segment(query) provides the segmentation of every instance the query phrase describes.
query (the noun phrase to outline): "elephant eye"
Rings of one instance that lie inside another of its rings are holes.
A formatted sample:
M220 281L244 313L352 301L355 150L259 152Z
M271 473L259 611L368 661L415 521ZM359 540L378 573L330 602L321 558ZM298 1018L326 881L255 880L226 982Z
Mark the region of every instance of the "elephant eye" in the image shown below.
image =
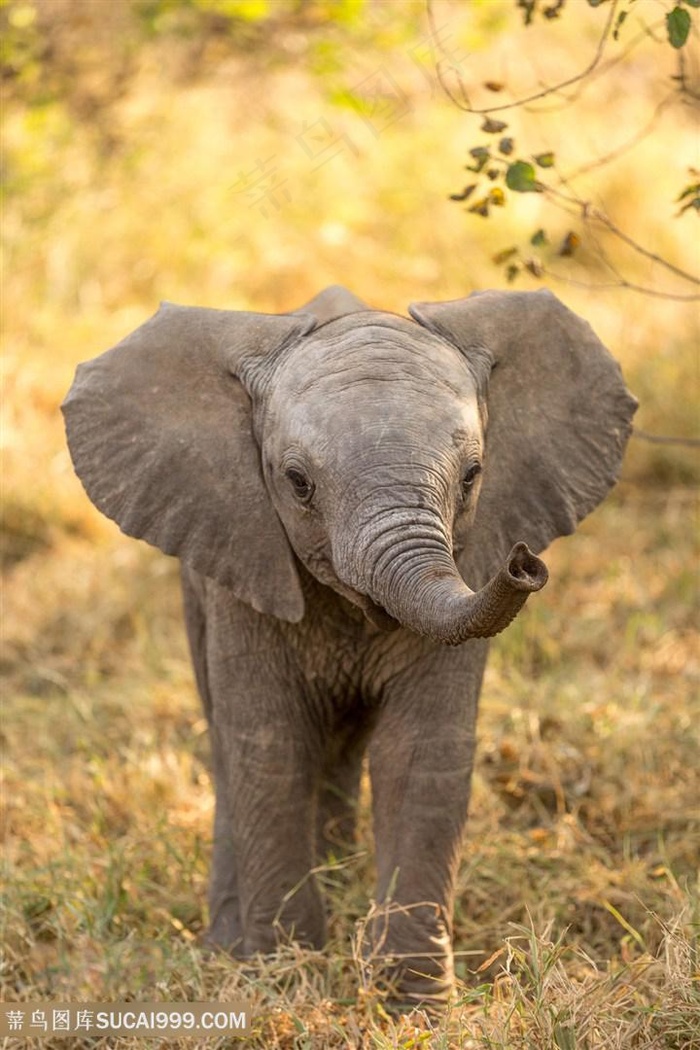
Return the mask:
M482 468L479 463L472 463L465 471L462 478L462 492L465 497L468 495L477 477L481 474Z
M295 495L301 502L308 502L312 497L314 490L314 486L310 479L301 471L295 468L289 468L285 471L285 475L290 482Z

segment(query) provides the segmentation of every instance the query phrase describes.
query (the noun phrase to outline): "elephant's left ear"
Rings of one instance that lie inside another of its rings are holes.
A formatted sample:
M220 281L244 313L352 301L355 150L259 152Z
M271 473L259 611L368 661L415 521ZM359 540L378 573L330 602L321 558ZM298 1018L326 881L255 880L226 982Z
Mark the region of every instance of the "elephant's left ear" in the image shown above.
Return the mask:
M69 445L75 469L93 503L128 535L144 539L169 554L176 555L199 572L220 582L258 611L296 622L303 616L304 602L294 557L285 532L268 495L251 421L251 401L235 374L248 356L273 357L314 327L314 318L301 315L270 315L163 305L157 314L112 349L80 367L63 407Z
M593 510L616 482L637 403L625 387L619 367L587 323L564 306L551 292L545 291L523 293L490 291L442 304L414 304L409 310L415 320L459 348L467 359L476 356L483 363L486 348L494 360L488 391L488 422L483 480L469 546L459 564L470 586L483 586L517 541L525 541L535 553L544 549L555 537L571 533L582 518Z

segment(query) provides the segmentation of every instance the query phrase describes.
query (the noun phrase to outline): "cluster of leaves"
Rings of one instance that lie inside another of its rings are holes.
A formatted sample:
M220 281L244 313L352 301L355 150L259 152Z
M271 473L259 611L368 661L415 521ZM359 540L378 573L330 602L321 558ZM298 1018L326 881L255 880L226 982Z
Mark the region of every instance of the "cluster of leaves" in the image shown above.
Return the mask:
M479 145L469 150L473 162L466 166L466 170L480 176L484 175L493 183L502 181L508 189L517 192L542 192L545 186L537 179L535 165L543 169L552 168L556 159L551 151L533 156L534 164L522 159L509 160L515 149L514 138L507 136L501 136L496 147L489 145ZM506 201L506 195L501 187L497 186L473 203L467 210L487 218L492 205L503 206ZM487 117L481 125L481 130L491 135L500 134L508 128L507 123ZM468 185L459 193L452 194L450 199L461 202L470 198L479 187L479 180Z
M549 201L556 204L562 180L554 184L545 177L555 173L555 154L551 151L537 153L522 148L516 156L515 140L507 134L508 124L491 116L494 107L487 106L477 111L485 115L480 131L498 137L496 141L482 142L469 149L470 162L465 168L477 178L449 197L456 202L470 202L466 211L488 219L494 208L504 208L509 202L509 193L545 193ZM543 228L533 230L526 247L512 246L497 252L491 261L504 268L506 279L511 283L523 269L540 278L545 271L541 260L531 250L550 245L550 254L560 257L572 257L583 242L583 230L569 229L551 240ZM674 0L665 13L666 43L679 53L679 76L674 77L681 91L687 91L683 71L683 51L693 27L691 9L700 7L700 0ZM521 11L525 27L532 25L537 17L549 21L560 18L565 9L567 0L515 0L515 7ZM610 35L616 42L636 0L623 0L610 14L608 25L601 38L597 55L592 64L578 79L585 80L597 65ZM700 214L700 183L693 182L683 188L677 199L681 206L676 215L692 211ZM583 226L590 216L588 205L574 195L567 195L567 204L579 207ZM544 97L563 86L545 89L538 95L499 108L520 108L537 98ZM448 91L461 109L474 112L463 89L460 102ZM483 85L489 92L501 92L504 84L488 81ZM587 0L589 7L597 8L610 0ZM630 238L626 238L628 245L637 248ZM604 222L615 233L613 223ZM697 102L696 96L688 96L691 102ZM697 172L690 168L691 175L697 177ZM648 24L645 32L651 34Z
M544 4L539 4L537 0L517 0L516 5L522 12L524 23L526 26L532 24L534 17L538 12L545 20L551 20L559 17L565 5L566 0L549 0Z
M665 19L667 38L672 47L679 49L686 45L692 26L692 20L689 8L700 8L700 0L679 0L666 14ZM522 11L523 21L526 26L531 25L538 14L545 20L552 20L560 17L566 5L566 0L546 0L542 3L538 0L516 0L516 7ZM613 38L618 39L620 31L629 14L629 9L636 0L628 0L628 7L618 11L613 30ZM587 0L589 6L596 8L604 4L607 0Z
M505 267L505 276L509 283L513 282L523 268L533 276L539 278L544 275L545 269L539 256L531 253L518 246L512 246L501 250L492 257L494 264ZM581 245L581 238L575 231L569 230L563 237L559 237L554 253L559 257L571 257ZM529 245L534 248L542 248L551 244L550 237L546 230L540 226L530 237Z
M486 117L481 126L481 131L499 138L495 144L479 145L469 151L472 161L465 169L477 175L477 180L467 184L461 192L450 195L451 200L461 202L469 200L480 190L476 198L466 209L471 213L488 219L492 208L506 206L509 191L516 193L542 193L547 188L537 175L555 167L555 153L549 151L533 155L530 160L521 158L511 159L516 149L515 139L503 134L509 127L506 122ZM511 247L498 252L492 259L496 265L504 265L507 279L512 282L523 267L539 278L543 273L542 264L535 255L526 255L517 247ZM579 245L581 240L573 231L569 231L558 246L559 256L572 256ZM544 229L540 228L531 235L530 244L535 248L550 244L549 238Z

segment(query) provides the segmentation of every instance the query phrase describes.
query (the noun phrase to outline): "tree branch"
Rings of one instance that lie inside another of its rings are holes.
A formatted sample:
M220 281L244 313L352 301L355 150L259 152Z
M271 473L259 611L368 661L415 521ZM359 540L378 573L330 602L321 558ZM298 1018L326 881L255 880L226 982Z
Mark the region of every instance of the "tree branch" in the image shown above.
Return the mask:
M621 289L638 292L651 297L680 302L691 302L700 301L700 294L686 295L663 291L631 282L622 277L615 281L598 283L594 284L590 282L568 277L546 267L541 266L540 274L556 281L574 286L596 291L603 291Z
M679 445L696 448L700 448L700 438L685 438L677 436L658 435L649 433L634 427L632 437L652 443L661 444Z
M612 57L598 64L596 68L578 84L574 92L564 97L561 103L547 106L526 108L528 112L532 112L538 114L561 111L580 99L583 93L589 85L599 78L606 75L616 66L622 63L637 46L646 38L651 37L655 43L663 43L653 35L653 30L664 26L664 20L660 19L656 22L644 27L636 36L631 39L625 47Z
M662 112L675 98L675 91L671 91L657 105L650 121L638 132L623 144L593 161L569 172L564 182L568 183L581 176L604 166L613 161L633 148L645 139L655 128L659 117Z
M600 224L629 247L636 253L660 265L677 276L694 284L700 285L700 278L684 270L641 245L617 226L606 213L587 202L576 196L569 196L552 187L544 186L543 192L546 196L560 200L569 205L577 205L581 210L581 216L584 222L594 221ZM566 186L566 180L562 179L562 183ZM626 284L629 288L634 286Z
M445 81L442 71L440 59L435 64L436 75L442 89L458 109L478 115L489 114L520 107L547 97L575 84L587 78L598 65L602 58L612 27L619 0L612 0L607 20L592 59L581 72L555 85L544 88L537 92L508 103L480 108L471 105L461 77L457 78L463 102L459 101ZM433 10L433 0L426 0L426 8L431 32L440 48Z

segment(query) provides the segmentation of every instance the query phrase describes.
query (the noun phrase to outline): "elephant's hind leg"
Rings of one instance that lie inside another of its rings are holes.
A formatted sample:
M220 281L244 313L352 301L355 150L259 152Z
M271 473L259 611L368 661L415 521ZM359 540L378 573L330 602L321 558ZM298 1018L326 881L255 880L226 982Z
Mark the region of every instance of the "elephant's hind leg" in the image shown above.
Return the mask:
M364 726L352 733L334 740L328 751L319 786L316 828L316 844L319 863L324 863L331 856L337 857L347 853L354 843L363 759L370 730Z

